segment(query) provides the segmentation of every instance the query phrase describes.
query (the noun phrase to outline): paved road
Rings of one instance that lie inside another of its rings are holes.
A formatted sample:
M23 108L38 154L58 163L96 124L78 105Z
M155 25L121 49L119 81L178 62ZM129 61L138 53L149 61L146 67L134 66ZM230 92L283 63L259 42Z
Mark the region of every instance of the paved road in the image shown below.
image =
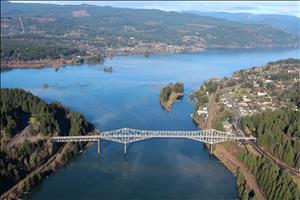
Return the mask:
M214 92L209 100L209 102L207 108L208 112L206 121L204 129L205 128L212 128L212 121L215 111L216 106L214 105L216 104L215 99L216 94L219 92L220 86L218 86L215 92Z
M30 127L29 125L25 127L21 132L17 134L12 138L10 140L6 145L6 149L10 149L17 146L22 143L25 139L30 141L32 142L36 142L42 140L46 140L50 138L45 136L44 137L36 136L32 136L30 133Z
M252 141L246 141L250 144L260 153L263 155L267 156L270 159L276 164L277 164L279 168L290 173L294 175L296 175L300 176L300 171L294 168L288 166L284 163L280 161L273 156L268 153L261 148L258 144Z
M294 175L296 175L300 176L300 171L292 167L288 166L284 163L277 159L273 156L271 155L259 146L256 142L252 141L245 141L247 142L251 145L261 154L267 157L275 163L279 168L288 172ZM240 113L238 107L235 102L231 99L231 97L227 94L226 96L231 103L236 114L236 120L235 124L237 129L239 129L240 133L244 136L245 136L245 131L242 126L241 124L241 120Z
M253 190L257 199L262 200L266 199L266 198L264 194L256 182L256 178L254 176L248 169L245 165L245 164L240 161L235 157L228 152L224 147L220 146L219 149L220 147L222 151L226 156L226 158L230 160L233 164L239 167L239 168L242 172L246 180L249 185Z
M226 157L231 162L238 167L239 167L243 174L246 180L249 185L253 190L254 191L257 198L257 199L261 200L265 200L266 199L264 194L256 182L256 179L244 164L235 157L228 152L223 146L220 146L222 152ZM211 122L213 115L212 113L216 111L214 111L215 105L215 100L214 102L215 96L215 95L219 90L219 86L214 94L210 99L208 106L209 113L208 118L206 122L206 128L211 128Z
M28 126L26 126L21 132L17 134L12 138L11 138L9 142L7 143L6 148L9 149L15 146L20 143L27 138L28 133L27 135L28 131L29 133L30 127Z

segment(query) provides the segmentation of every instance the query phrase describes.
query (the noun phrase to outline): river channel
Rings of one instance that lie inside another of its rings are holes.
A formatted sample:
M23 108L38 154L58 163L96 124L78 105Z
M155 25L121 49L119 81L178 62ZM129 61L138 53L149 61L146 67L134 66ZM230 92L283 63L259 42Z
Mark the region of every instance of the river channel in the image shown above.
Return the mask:
M127 127L140 129L163 130L193 130L197 129L190 116L194 107L187 95L208 78L229 76L235 71L245 68L262 65L268 62L290 57L299 58L299 50L279 49L273 50L212 50L200 53L151 55L147 58L141 55L120 56L105 60L104 65L94 64L85 64L78 66L68 66L56 70L52 68L34 69L17 69L1 72L1 87L16 88L23 88L49 102L58 101L69 107L73 111L81 112L99 129L104 131ZM127 155L123 155L123 145L111 142L101 141L102 152L100 156L97 155L97 144L93 145L66 165L62 167L33 189L26 199L50 199L154 199L238 199L235 178L218 159L210 155L202 143L185 139L150 139L128 145ZM167 112L160 106L159 99L160 88L168 82L184 81L186 96L179 102L175 103L171 112ZM103 71L103 66L113 66L113 73L107 73ZM45 89L44 84L49 85Z

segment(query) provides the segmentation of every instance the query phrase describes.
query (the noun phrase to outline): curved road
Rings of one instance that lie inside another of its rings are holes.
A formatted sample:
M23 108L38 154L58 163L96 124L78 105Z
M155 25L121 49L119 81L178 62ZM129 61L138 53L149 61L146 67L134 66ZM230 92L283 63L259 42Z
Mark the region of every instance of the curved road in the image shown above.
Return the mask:
M239 167L243 174L246 180L249 185L253 190L257 199L261 200L265 200L266 198L263 191L260 188L256 182L256 178L254 176L249 170L245 164L240 161L235 157L228 152L224 147L220 146L219 149L220 147L225 154L226 154L226 158L227 158L235 165Z
M294 175L296 175L300 176L300 171L292 167L288 166L284 163L280 161L265 151L256 143L252 141L248 141L248 143L252 145L257 151L263 155L267 156L270 160L271 160L281 169L290 173Z
M239 167L243 174L246 180L249 185L253 190L258 200L265 200L266 198L263 192L260 188L256 182L256 178L254 176L248 169L244 164L235 157L228 152L224 147L220 146L220 147L226 158L230 160L230 162ZM219 86L216 91L210 99L207 107L209 111L209 112L205 125L206 128L211 128L211 121L213 116L215 105L214 107L215 101L215 95L219 90Z
M247 142L251 145L261 154L267 157L276 164L279 168L292 174L300 176L300 171L294 168L287 165L274 157L267 152L256 143L252 141L245 141ZM241 119L239 110L236 104L227 93L226 96L232 105L232 107L235 112L236 117L236 121L235 124L237 129L241 132L244 137L245 135L245 131L242 126L241 123Z

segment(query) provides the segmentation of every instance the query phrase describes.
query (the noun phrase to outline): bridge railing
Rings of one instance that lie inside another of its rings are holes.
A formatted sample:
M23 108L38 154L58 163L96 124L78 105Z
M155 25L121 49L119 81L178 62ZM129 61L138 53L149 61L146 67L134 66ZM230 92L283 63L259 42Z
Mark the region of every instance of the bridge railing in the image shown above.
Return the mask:
M129 143L138 141L150 138L184 138L191 139L211 144L221 143L230 140L255 140L255 137L242 137L236 134L225 132L220 131L212 129L195 131L167 131L145 130L132 129L126 128L118 129L113 131L99 132L99 135L74 136L59 136L51 138L53 142L83 142L90 141L95 142L101 139L108 140L121 143Z
M215 144L225 142L231 140L254 140L257 138L251 137L242 137L238 134L230 133L219 131L213 129L194 131L160 131L131 129L127 128L122 128L124 129L119 129L112 131L103 132L97 131L99 134L95 135L75 136L60 136L50 138L54 142L98 142L98 154L100 154L100 140L102 139L125 144L124 145L124 154L126 154L126 149L127 149L126 145L129 143L135 142L146 139L153 138L185 138L194 140L210 144Z

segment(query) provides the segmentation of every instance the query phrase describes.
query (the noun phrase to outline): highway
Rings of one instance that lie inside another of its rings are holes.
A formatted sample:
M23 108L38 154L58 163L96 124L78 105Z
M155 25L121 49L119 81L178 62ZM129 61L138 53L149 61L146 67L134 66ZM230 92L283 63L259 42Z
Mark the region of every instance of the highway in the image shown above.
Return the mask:
M252 141L244 141L247 143L251 145L261 154L267 157L271 160L281 169L290 173L294 175L300 175L300 171L292 167L288 166L284 163L279 160L273 156L271 155L258 145L256 142ZM228 94L226 94L226 98L229 100L232 105L232 107L235 112L235 117L236 115L235 122L235 126L237 130L239 130L243 137L246 135L242 125L241 126L241 121L240 112L237 105L236 104Z

